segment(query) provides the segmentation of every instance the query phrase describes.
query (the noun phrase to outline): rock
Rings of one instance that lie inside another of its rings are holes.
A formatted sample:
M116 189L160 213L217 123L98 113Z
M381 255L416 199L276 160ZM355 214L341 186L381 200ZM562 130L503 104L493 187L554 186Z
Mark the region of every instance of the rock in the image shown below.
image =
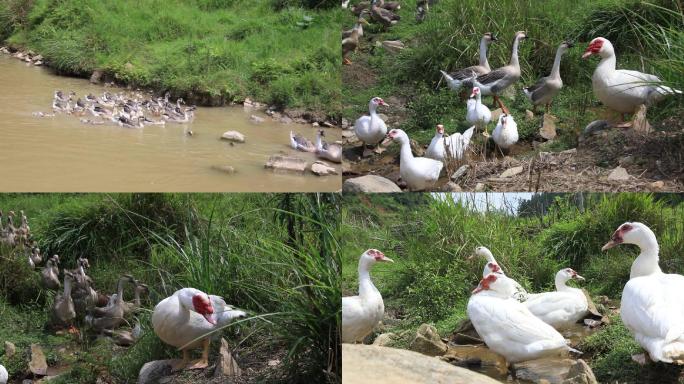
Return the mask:
M259 124L264 122L265 121L264 118L254 115L250 115L250 120L252 123Z
M44 353L40 345L36 344L31 344L31 360L29 363L29 369L33 374L43 376L47 375L48 368L46 358Z
M394 183L388 179L377 175L367 175L359 177L346 179L343 184L343 192L348 193L388 193L401 192L401 189Z
M449 181L443 186L442 191L445 192L462 192L462 188L456 183L452 181Z
M345 131L343 132L342 133L342 137L345 138L355 137L355 132L353 131Z
M642 104L634 115L633 120L633 126L632 124L634 130L646 133L652 132L652 128L647 119L646 118L646 106Z
M416 141L414 139L410 139L410 146L412 151L416 157L421 157L425 154L425 149Z
M455 182L459 179L466 174L469 169L470 166L466 164L467 165L463 165L456 170L451 176L450 179Z
M477 332L468 317L457 324L456 329L452 333L450 338L450 342L460 345L473 344L485 344L481 337Z
M245 98L245 99L243 102L243 107L248 108L252 108L255 106L253 101L249 98ZM269 113L269 111L266 112Z
M599 327L602 323L603 325L602 321L587 318L583 320L584 325L588 326L590 328L594 328Z
M234 174L236 171L234 167L229 165L212 165L211 168L215 170L220 171L227 174Z
M501 174L500 177L503 178L507 178L512 177L519 174L523 172L524 169L523 166L516 166L518 167L513 167L508 169Z
M34 61L41 61L45 58L41 55L36 55L31 58Z
M317 161L312 164L311 169L312 173L313 173L319 176L336 175L338 174L337 170L333 167L330 166L325 163L320 161Z
M97 69L92 72L89 82L95 84L99 84L104 74L103 70Z
M595 120L597 121L593 121L586 126L583 132L586 136L587 135L595 134L601 131L609 129L612 125L609 121L605 120Z
M289 124L293 123L293 119L287 116L284 116L279 119L280 123L285 124Z
M219 353L219 356L214 373L214 377L232 377L241 376L242 372L236 361L232 356L228 343L224 338L221 338L221 345Z
M649 184L650 189L658 191L663 190L665 187L665 183L662 181L656 181L654 182Z
M525 110L525 119L526 121L530 121L534 119L534 114L533 112L529 110Z
M16 352L16 347L12 342L6 341L5 341L4 345L5 357L8 358L13 357Z
M545 358L513 364L514 377L520 380L530 381L534 383L563 384L596 384L598 383L591 369L586 362L581 359L577 360L566 358Z
M481 183L477 183L475 187L475 191L477 192L481 192L485 190L485 184Z
M293 156L281 155L272 155L265 164L265 168L270 168L276 170L281 170L299 172L305 172L307 165L307 161L298 157Z
M608 176L608 180L615 181L625 181L630 179L630 176L625 168L619 166L612 170Z
M383 333L376 337L376 339L374 340L372 345L379 346L389 346L397 336L395 333Z
M404 43L398 40L394 40L394 41L389 40L387 41L382 41L382 47L388 51L389 52L393 53L397 53L404 49L405 47Z
M430 356L442 356L447 350L447 346L441 339L435 327L428 324L422 324L418 329L413 339L408 346L410 350Z
M556 129L556 125L557 117L549 114L543 114L543 120L542 125L539 130L539 135L543 138L547 140L552 140L557 137Z
M341 125L342 129L349 129L354 127L350 124L350 122L346 118L342 118L341 121Z
M450 345L446 353L441 358L442 360L458 366L469 366L492 367L496 369L500 375L506 377L508 370L508 364L504 357L496 353L483 344L481 345Z
M621 166L630 165L634 163L635 161L635 160L634 156L630 155L626 156L625 156L619 159L618 162Z
M267 366L278 366L281 362L280 360L276 359L272 360L269 360L267 364L269 365Z
M224 133L223 134L221 138L221 139L228 140L234 142L244 143L245 141L245 136L241 133L237 131L228 131Z
M172 366L175 360L169 359L167 360L162 360L152 361L144 364L139 373L137 384L156 384L160 382L160 379L170 375L172 372Z
M481 384L498 384L498 381L481 374L460 367L456 367L440 360L410 351L385 347L364 345L342 344L342 374L345 384L363 384L367 383L382 384L447 384L458 383Z

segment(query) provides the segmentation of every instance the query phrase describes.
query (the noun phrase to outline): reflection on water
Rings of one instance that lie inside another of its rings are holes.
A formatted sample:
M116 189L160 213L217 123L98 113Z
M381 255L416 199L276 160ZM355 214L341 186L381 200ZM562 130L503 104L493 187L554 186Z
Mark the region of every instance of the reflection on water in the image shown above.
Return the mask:
M164 126L146 126L143 130L122 128L114 125L83 125L76 116L58 115L52 118L35 118L31 113L39 111L50 113L54 90L74 91L80 96L90 93L101 95L105 87L90 84L87 80L54 76L45 68L27 66L23 63L6 55L0 55L0 167L0 191L293 191L335 191L341 189L341 178L337 176L318 177L312 174L304 175L272 172L263 167L269 156L279 152L295 154L288 146L290 129L313 139L317 128L302 124L277 124L268 119L260 124L251 123L249 117L256 112L239 107L199 108L191 125L171 124ZM218 138L227 130L236 130L246 135L246 143L233 145ZM233 174L226 174L211 168L216 166L232 166L237 171ZM334 141L340 138L340 131L327 129L327 140ZM312 153L296 152L299 156L311 162L316 158ZM192 128L193 136L185 134Z

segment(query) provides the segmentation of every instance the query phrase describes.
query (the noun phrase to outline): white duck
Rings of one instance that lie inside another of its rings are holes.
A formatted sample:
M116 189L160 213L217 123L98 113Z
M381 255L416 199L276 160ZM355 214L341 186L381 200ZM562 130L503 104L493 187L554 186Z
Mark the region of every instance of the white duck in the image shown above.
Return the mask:
M8 380L9 380L9 376L8 372L3 365L0 364L0 384L7 384Z
M650 228L640 222L625 222L614 232L609 242L603 246L602 250L606 250L620 244L633 244L638 246L641 252L631 266L630 279L623 289L620 310L622 321L642 347L646 350L652 361L679 364L684 364L684 302L681 297L684 290L684 276L676 274L664 274L659 266L659 246L655 235Z
M508 65L494 70L486 74L478 76L472 79L473 86L479 87L485 96L492 95L501 108L506 112L507 110L497 96L520 79L521 73L518 54L518 49L520 41L527 38L526 32L522 31L518 31L515 35L512 48L511 58Z
M468 316L476 330L491 350L503 356L508 362L512 363L550 356L558 356L571 349L562 335L552 327L536 317L522 304L511 298L514 288L509 279L502 274L492 273L483 278L478 286L473 292L467 306Z
M444 128L441 124L437 126L435 135L427 149L425 156L436 160L443 161L447 160L447 154L450 154L450 157L457 160L463 159L466 150L469 144L475 128L474 126L468 129L461 134L457 132L445 138L444 135Z
M492 138L498 147L503 150L508 150L519 140L519 136L516 123L511 115L503 112L499 117L498 122L492 134Z
M203 336L216 329L217 320L214 315L215 309L210 297L205 293L193 288L185 288L177 291L171 296L164 299L155 306L151 320L155 334L164 342L183 351L183 360L173 365L173 370L179 370L184 368L191 369L207 368L210 339ZM201 359L188 367L189 359L189 350L200 346L203 348Z
M488 46L498 39L490 32L486 32L481 39L479 49L479 64L458 70L450 74L444 71L440 71L451 90L458 92L462 86L472 87L472 81L466 81L471 79L474 73L475 76L487 74L491 71L487 56Z
M497 273L506 276L503 270L495 259L491 251L487 248L483 246L478 246L475 250L474 254L469 257L468 260L478 257L484 258L487 262L483 269L483 278L492 273ZM510 278L508 278L515 288L512 297L518 301L523 302L528 299L529 295L525 289L516 281Z
M342 343L353 343L362 342L365 337L372 332L373 328L382 320L384 313L384 304L381 294L371 281L370 274L371 267L377 262L394 262L388 258L381 252L375 249L369 249L362 254L359 260L358 268L359 282L359 296L342 297Z
M555 281L556 291L533 294L523 303L532 313L546 323L557 329L564 329L569 327L581 320L588 314L588 304L586 296L581 289L570 287L565 284L572 279L584 282L584 278L571 268L566 268L558 271L555 277Z
M610 41L602 37L597 37L591 41L582 57L585 59L595 54L599 55L601 59L592 76L592 83L594 94L607 107L623 114L623 120L625 114L634 113L642 105L651 105L667 95L676 93L681 94L682 92L660 84L661 80L656 76L632 70L617 70L615 51Z
M467 108L466 119L469 123L478 127L486 129L487 124L491 121L491 110L481 102L481 91L479 87L474 87L470 96L470 98L467 102Z
M369 116L363 116L357 119L354 125L355 135L366 145L375 145L382 141L387 133L387 127L384 121L378 116L377 111L378 106L388 106L381 97L373 97L369 103Z
M546 112L548 113L551 102L554 96L558 94L563 85L563 84L560 74L560 65L562 56L568 49L574 47L571 42L564 41L557 49L552 69L549 76L541 77L534 85L524 88L523 92L532 103L533 105L533 112L536 112L537 105L546 105Z
M402 180L406 183L410 191L423 190L434 185L438 179L443 166L443 162L425 157L414 157L410 147L409 137L402 129L392 129L387 135L387 137L383 144L393 141L400 143L401 147L400 154L400 175Z

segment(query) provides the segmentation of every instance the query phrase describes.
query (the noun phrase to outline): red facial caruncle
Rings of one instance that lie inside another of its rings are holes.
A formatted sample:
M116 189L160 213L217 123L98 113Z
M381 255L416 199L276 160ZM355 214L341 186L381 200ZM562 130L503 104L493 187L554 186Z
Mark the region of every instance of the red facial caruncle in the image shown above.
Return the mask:
M582 56L582 58L586 58L594 54L598 54L603 46L605 40L602 38L597 38L593 40L592 41L587 48Z
M442 124L438 124L440 125L437 125L437 131L439 134L443 134L444 132L444 126Z
M192 300L195 311L200 314L210 323L215 325L216 321L212 315L214 312L213 306L208 296L202 294L198 294L193 296Z
M367 251L368 255L372 256L375 260L379 261L385 258L385 255L380 251L376 249L371 249Z

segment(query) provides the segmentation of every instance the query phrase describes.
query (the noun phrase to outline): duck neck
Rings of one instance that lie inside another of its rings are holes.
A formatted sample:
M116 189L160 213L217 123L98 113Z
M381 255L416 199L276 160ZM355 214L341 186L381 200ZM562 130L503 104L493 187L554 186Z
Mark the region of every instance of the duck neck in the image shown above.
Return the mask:
M631 267L630 278L645 276L658 273L663 273L658 263L659 261L659 247L654 234L650 233L647 237L639 246L641 251L640 255L636 258Z
M320 132L319 132L316 137L315 146L317 150L321 150L322 148L322 141Z
M565 292L574 290L575 288L568 286L567 283L568 279L566 277L557 275L555 278L555 286L557 291L560 292Z
M134 292L134 302L136 306L140 307L141 306L141 302L140 291L136 286L136 288Z
M400 165L406 161L408 160L412 160L414 157L411 150L410 145L409 139L405 137L401 139L400 160Z
M551 72L550 77L558 79L560 78L560 64L563 53L563 48L559 47L556 53L553 65Z
M596 72L602 73L615 71L616 67L616 58L614 54L612 54L606 57L602 57L596 69Z
M121 298L123 297L124 284L126 280L125 278L120 278L117 284L117 293L120 299Z
M490 67L488 61L487 54L488 48L488 44L484 36L481 40L479 50L479 62L480 66L484 67L488 70L490 70Z
M511 59L509 64L515 68L519 68L518 48L520 39L516 36L513 43Z
M65 277L64 282L64 296L65 298L70 296L71 295L72 287L72 283L70 278Z
M370 276L370 267L369 262L362 258L359 263L358 269L359 279L359 296L363 299L379 295L379 292L372 282Z

